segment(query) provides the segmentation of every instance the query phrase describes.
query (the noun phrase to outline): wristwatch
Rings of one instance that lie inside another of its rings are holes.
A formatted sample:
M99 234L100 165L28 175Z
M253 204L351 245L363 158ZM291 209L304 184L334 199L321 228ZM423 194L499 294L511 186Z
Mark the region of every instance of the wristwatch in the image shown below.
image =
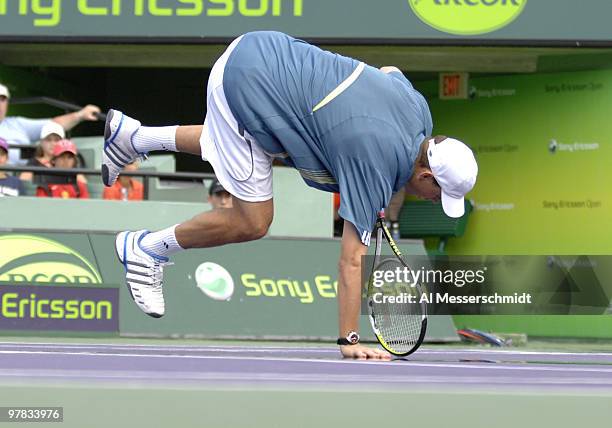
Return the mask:
M354 345L358 343L359 343L360 337L358 333L354 331L350 331L345 338L338 338L337 343L339 345Z

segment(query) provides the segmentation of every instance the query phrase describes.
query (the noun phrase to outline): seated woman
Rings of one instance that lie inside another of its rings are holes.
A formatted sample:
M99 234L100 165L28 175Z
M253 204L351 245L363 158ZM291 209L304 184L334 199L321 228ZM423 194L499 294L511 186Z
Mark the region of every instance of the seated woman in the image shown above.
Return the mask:
M65 138L65 130L60 124L50 121L42 127L40 138L40 142L36 149L34 158L29 159L26 165L40 167L52 167L53 151L56 143ZM35 184L43 185L48 182L53 182L54 176L39 174L35 174L31 172L22 172L19 177L22 180L31 181ZM86 184L87 180L83 174L77 174L77 180Z
M89 193L86 184L77 179L77 175L72 175L62 176L56 175L54 176L48 176L48 181L39 185L37 189L36 195L40 197L70 198L89 199ZM64 169L71 169L76 166L77 158L77 148L70 140L64 139L57 142L54 147L53 153L53 157L51 161L53 167Z

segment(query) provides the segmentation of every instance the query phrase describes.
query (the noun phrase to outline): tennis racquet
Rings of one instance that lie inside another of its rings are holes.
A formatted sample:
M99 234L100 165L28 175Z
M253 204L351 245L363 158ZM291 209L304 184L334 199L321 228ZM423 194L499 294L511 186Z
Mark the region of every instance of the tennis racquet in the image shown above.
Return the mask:
M393 239L385 223L384 212L380 212L376 224L376 246L372 274L368 282L367 297L367 305L369 318L372 328L377 339L384 349L396 356L404 357L416 351L422 343L426 334L427 322L427 307L425 301L421 302L421 296L424 290L420 284L409 284L392 280L381 280L385 272L410 269ZM383 236L393 251L394 256L381 256ZM403 300L408 300L404 303L398 303L398 296Z

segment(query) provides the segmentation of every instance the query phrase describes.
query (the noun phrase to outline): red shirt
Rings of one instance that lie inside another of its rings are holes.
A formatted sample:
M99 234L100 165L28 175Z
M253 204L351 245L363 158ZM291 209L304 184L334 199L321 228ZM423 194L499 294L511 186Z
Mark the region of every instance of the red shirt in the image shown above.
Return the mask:
M341 202L341 198L339 193L334 193L333 204L335 210L338 210L340 206Z
M69 183L63 184L48 184L37 187L36 196L41 197L45 197L62 198L66 199L70 198L89 199L89 195L87 187L84 183L77 181L76 184ZM78 191L76 190L78 185Z
M144 187L142 183L134 179L130 179L130 186L128 190L128 200L143 200L144 196ZM103 199L110 200L123 200L122 189L123 188L119 181L116 181L114 185L110 187L105 187L103 193Z

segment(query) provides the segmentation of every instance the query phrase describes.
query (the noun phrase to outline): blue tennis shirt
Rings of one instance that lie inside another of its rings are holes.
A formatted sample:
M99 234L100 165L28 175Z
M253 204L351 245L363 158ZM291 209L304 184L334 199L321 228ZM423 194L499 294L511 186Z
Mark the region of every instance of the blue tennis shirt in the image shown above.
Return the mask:
M341 193L340 216L355 226L364 244L368 245L378 211L386 207L393 193L402 188L410 177L421 143L432 131L431 114L424 98L400 72L387 74L353 59L322 50L305 42L277 32L253 32L245 35L231 54L225 67L223 85L228 105L239 123L269 155L278 158L298 170L307 184L313 188Z

